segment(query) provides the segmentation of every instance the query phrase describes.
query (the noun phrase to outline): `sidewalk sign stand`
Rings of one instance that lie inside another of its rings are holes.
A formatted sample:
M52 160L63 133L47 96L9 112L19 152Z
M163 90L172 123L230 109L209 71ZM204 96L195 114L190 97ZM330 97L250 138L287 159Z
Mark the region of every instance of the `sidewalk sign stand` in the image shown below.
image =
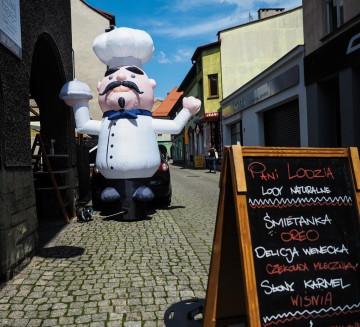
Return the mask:
M220 180L220 192L203 321L203 327L227 326L243 323L250 327L297 326L360 326L360 222L359 218L360 196L360 163L357 148L304 148L231 146L225 148L223 165Z

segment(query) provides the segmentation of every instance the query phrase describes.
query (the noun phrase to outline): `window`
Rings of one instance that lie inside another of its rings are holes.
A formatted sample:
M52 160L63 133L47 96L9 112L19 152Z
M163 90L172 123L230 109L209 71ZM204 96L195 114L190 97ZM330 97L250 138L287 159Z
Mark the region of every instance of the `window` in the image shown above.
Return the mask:
M209 97L217 97L219 96L218 91L218 74L210 74L212 75L208 75L209 94Z
M344 21L343 2L343 0L326 0L327 20L327 32L330 33L334 31L342 25L343 25Z
M243 145L242 124L242 120L240 120L240 121L230 126L231 130L231 144L234 145Z

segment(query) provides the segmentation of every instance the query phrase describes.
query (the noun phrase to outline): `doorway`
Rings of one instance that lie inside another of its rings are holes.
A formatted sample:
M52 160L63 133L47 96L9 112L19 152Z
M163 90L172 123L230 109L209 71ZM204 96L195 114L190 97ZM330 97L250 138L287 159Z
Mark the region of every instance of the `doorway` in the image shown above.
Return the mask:
M75 150L75 135L70 110L63 104L58 95L62 86L65 82L65 74L58 50L52 38L46 34L42 34L37 41L34 50L31 64L29 102L30 131L32 143L31 150L38 222L38 230L40 245L45 243L65 225L67 221L64 216L73 218L76 190L76 157L72 148Z

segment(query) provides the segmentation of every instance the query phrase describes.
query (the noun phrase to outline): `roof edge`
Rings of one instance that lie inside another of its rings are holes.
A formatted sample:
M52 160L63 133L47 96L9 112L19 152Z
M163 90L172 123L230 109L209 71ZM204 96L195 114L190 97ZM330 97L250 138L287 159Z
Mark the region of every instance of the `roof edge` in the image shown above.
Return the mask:
M220 34L220 33L224 32L241 27L249 25L254 24L268 20L276 18L280 16L282 16L298 10L302 8L304 6L299 6L292 9L285 11L282 12L276 15L270 16L265 18L259 19L249 22L241 24L224 29L217 32L217 33L218 39ZM261 8L263 10L267 8Z
M116 25L115 20L115 15L111 13L104 11L100 9L98 9L92 6L85 1L84 0L80 0L80 1L92 10L96 12L105 18L109 20L110 25Z
M221 42L222 41L218 40L217 41L203 45L197 47L193 54L192 59L191 57L192 62L197 55L197 53L201 51L202 50L207 49L213 47L214 47L221 44Z

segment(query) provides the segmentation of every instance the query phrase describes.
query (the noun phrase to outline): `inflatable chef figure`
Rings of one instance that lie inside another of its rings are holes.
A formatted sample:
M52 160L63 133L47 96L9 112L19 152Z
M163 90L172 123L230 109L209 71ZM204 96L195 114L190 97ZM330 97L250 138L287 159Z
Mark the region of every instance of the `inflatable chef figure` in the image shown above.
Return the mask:
M201 105L201 101L193 97L183 98L183 108L174 120L156 119L152 118L151 112L154 101L154 89L157 83L142 70L142 64L151 59L154 51L153 42L149 34L144 31L127 28L116 28L111 31L98 36L94 41L93 50L97 56L108 68L104 78L97 84L99 104L104 116L101 121L91 120L88 108L88 102L92 97L89 87L85 84L76 80L68 82L63 86L59 96L68 105L73 107L77 131L83 134L98 135L98 145L96 161L96 166L100 172L109 181L108 186L101 192L101 199L106 202L121 201L127 219L139 219L139 215L144 218L144 206L139 204L152 200L154 195L148 186L149 180L155 173L160 163L160 157L155 133L172 134L179 134L192 115L197 113Z

